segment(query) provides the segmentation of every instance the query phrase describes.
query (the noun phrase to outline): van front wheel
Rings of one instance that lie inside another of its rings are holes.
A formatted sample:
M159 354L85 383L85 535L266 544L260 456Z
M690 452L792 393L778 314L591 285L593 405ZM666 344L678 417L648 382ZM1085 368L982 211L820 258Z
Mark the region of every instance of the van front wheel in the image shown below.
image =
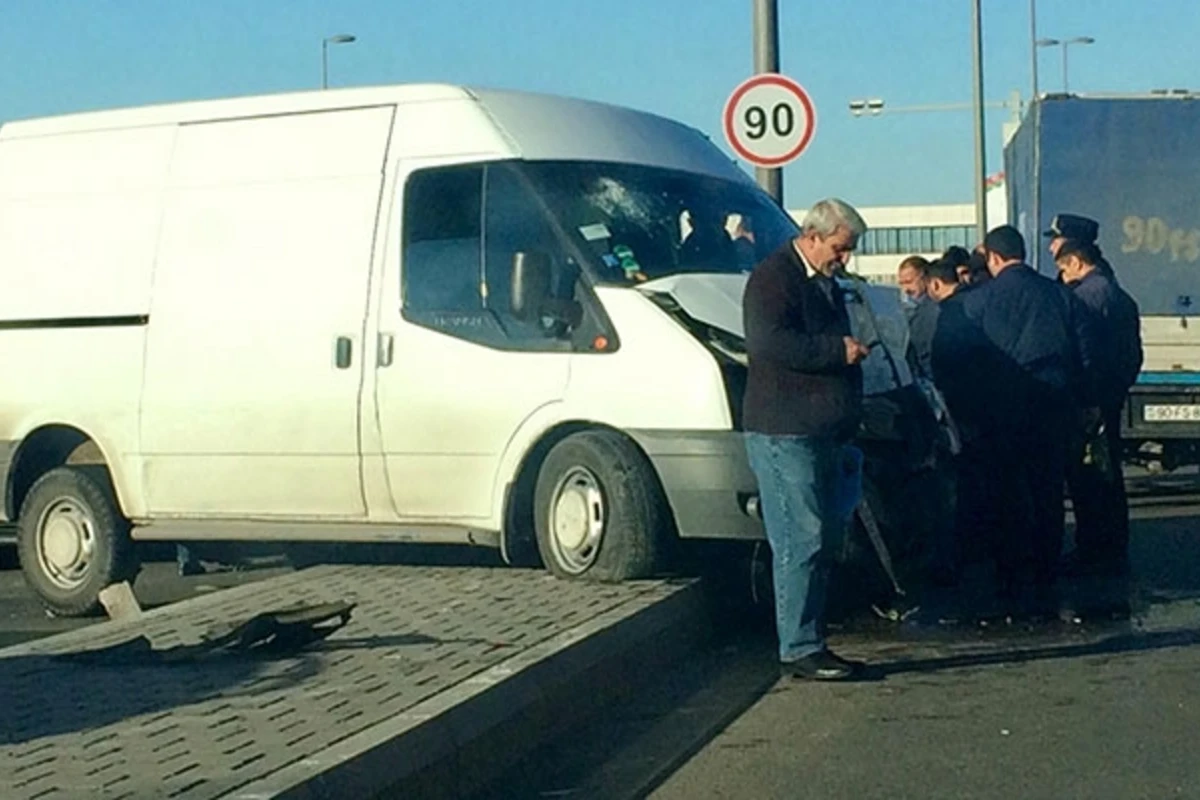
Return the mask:
M556 577L616 581L648 577L655 569L669 522L665 499L653 468L633 443L613 431L587 431L566 437L552 448L540 468L534 496L537 543L543 562Z
M18 523L18 552L26 581L49 610L61 616L84 616L98 609L100 591L111 584L132 578L137 570L127 524L120 513L106 470L102 467L57 467L35 481L21 507Z

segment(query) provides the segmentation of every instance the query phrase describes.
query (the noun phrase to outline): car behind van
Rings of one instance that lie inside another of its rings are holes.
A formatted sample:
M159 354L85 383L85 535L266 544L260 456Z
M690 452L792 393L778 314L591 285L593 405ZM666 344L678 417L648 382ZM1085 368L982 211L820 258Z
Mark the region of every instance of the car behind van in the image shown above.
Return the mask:
M788 216L700 132L654 115L576 99L438 85L411 85L245 98L99 112L7 123L0 130L0 364L6 378L0 417L5 518L15 521L22 570L47 607L64 616L91 612L103 587L137 572L134 541L445 542L498 546L511 563L539 558L558 577L624 580L651 575L675 538L760 539L763 533L739 431L745 368L739 309L747 270L797 229ZM757 240L737 250L720 227L735 215L751 217Z

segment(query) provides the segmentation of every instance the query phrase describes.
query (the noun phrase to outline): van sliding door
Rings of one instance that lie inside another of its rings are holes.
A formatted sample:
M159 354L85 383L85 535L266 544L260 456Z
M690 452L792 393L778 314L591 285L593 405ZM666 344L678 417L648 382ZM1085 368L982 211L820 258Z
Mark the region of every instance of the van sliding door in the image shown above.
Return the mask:
M218 121L181 126L172 163L154 281L140 425L146 492L151 513L190 516L262 516L303 519L365 517L359 423L368 286L382 176L393 112L392 106Z

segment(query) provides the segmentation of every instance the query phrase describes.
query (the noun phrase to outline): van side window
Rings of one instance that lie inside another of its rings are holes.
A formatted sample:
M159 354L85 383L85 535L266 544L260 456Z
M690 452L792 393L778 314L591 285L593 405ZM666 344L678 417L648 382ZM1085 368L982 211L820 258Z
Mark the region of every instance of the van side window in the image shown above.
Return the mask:
M458 166L415 171L407 182L405 197L402 276L402 313L409 322L498 349L534 351L568 351L590 334L579 325L585 315L575 296L582 286L578 264L568 253L538 197L516 168L504 164L485 166ZM525 287L536 286L536 291L525 293L529 303L513 303L514 263L520 259L535 265L526 272Z
M405 311L420 314L432 312L477 312L483 309L481 285L482 279L481 242L483 169L479 167L453 167L416 172L410 178L405 195L403 274L403 306Z

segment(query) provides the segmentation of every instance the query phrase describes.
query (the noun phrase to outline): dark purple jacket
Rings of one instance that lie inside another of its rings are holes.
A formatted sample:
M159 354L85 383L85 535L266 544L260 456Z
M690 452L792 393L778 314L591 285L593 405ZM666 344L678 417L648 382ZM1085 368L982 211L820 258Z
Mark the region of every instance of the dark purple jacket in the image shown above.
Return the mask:
M856 433L861 416L862 394L862 368L846 364L844 337L850 335L850 323L840 289L833 279L818 275L810 278L790 240L762 261L751 274L743 298L744 322L749 368L744 404L744 426L747 431L775 435L817 436L850 439Z
M1121 406L1129 389L1136 380L1143 364L1143 352L1140 331L1140 313L1136 302L1109 277L1097 268L1078 281L1068 284L1076 297L1091 314L1097 332L1099 355L1097 359L1097 389L1099 404L1107 409Z

